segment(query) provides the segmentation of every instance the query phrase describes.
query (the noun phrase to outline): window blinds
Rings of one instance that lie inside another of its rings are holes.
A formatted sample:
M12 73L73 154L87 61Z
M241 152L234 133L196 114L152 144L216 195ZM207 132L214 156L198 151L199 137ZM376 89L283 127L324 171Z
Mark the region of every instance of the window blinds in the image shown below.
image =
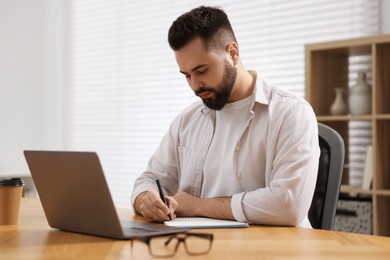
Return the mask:
M197 99L188 86L184 78L178 71L174 56L167 43L167 32L173 20L182 13L200 5L221 6L229 16L239 42L242 61L247 68L257 69L272 82L301 96L304 92L304 44L309 43L377 34L378 30L378 1L354 0L344 1L332 0L312 1L308 0L292 1L283 0L275 1L163 1L151 0L139 1L117 0L75 0L70 3L69 17L70 27L69 69L70 73L70 85L67 105L69 110L67 143L70 150L90 150L97 151L101 159L115 203L118 207L130 207L130 195L135 178L145 169L148 160L158 145L174 117L189 104Z

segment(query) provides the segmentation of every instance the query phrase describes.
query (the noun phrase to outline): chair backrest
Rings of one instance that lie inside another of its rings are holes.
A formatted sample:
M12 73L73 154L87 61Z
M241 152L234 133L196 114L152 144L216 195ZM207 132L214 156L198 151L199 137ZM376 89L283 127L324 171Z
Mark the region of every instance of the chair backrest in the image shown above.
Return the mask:
M314 228L332 230L333 228L342 176L345 156L345 151L344 142L341 136L333 129L323 124L318 123L319 141L321 152L317 181L315 191L309 213L309 219L313 227Z

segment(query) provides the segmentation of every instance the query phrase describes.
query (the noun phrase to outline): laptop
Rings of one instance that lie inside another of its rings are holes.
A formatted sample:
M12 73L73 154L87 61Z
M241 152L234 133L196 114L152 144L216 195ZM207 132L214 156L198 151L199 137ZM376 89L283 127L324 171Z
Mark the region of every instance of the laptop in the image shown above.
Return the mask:
M166 235L185 232L186 229L166 226L162 224L148 223L133 221L121 221L118 216L97 154L93 152L44 151L23 151L44 210L49 226L60 230L118 239L131 239L146 236L151 236Z

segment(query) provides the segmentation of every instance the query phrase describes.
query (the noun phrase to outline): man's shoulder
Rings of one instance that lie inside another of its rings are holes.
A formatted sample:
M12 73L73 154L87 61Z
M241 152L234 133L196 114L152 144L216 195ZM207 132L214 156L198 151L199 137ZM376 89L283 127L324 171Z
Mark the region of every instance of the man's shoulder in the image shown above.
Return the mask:
M265 78L261 77L258 81L258 94L256 97L259 103L267 104L269 112L275 116L282 116L287 113L291 114L297 112L302 113L313 113L311 105L302 97L293 92L280 87L275 85L271 83Z
M283 104L290 106L295 103L299 104L303 104L307 105L308 104L306 100L294 93L281 87L275 85L271 83L262 75L258 73L257 80L256 101L263 104L271 105L278 105L282 104L282 107L284 107Z
M273 100L279 102L287 102L291 104L297 103L298 104L307 105L308 103L305 99L290 91L282 88L281 87L273 86L272 84L271 89L271 100Z
M297 106L310 106L308 102L302 97L295 93L291 91L276 85L270 83L265 79L263 79L262 84L262 86L265 90L269 99L270 104L274 103L276 105L282 105L282 107L290 107L294 105Z

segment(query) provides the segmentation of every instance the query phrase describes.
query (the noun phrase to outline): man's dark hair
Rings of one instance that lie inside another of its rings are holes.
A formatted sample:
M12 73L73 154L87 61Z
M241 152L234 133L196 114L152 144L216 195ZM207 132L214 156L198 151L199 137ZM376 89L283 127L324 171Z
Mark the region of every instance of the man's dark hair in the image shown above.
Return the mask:
M230 22L226 14L222 9L211 7L200 6L178 17L172 24L168 33L168 41L171 48L176 52L190 41L196 37L200 37L205 44L206 49L224 50L225 46L232 41L237 42Z

